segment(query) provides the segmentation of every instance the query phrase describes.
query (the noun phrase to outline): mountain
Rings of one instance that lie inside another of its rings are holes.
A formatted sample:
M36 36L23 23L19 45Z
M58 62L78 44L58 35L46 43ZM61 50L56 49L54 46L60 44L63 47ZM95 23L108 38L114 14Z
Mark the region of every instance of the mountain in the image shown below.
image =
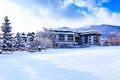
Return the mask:
M55 28L55 30L67 31L73 31L74 29L67 27L58 27L60 28Z
M78 32L82 31L95 30L101 33L102 34L102 38L105 38L109 36L114 35L119 32L120 32L120 26L111 25L103 24L101 25L92 25L86 28L77 28L77 31L80 31Z
M97 31L103 35L100 37L104 38L107 38L109 36L114 35L119 32L120 32L120 26L112 25L104 24L100 24L102 25L93 25L86 27L82 27L74 29L76 28L72 29L74 28L65 27L61 27L56 29L62 30L66 30L75 31L76 29L77 32L86 31L93 30Z

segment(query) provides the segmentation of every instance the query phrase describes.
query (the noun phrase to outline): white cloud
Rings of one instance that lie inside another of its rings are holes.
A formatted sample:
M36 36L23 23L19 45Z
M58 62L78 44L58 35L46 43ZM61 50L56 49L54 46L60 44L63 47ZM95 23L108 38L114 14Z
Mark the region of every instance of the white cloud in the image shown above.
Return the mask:
M2 23L5 16L9 16L10 21L12 22L11 26L13 26L13 32L27 32L38 31L42 30L43 27L52 28L60 27L63 26L67 26L73 28L74 28L87 25L98 24L109 24L120 25L119 18L120 20L120 14L118 13L114 13L112 12L108 9L99 5L99 3L102 3L110 1L111 0L100 0L97 4L96 0L66 0L63 2L61 2L57 8L53 6L52 9L48 7L50 6L44 8L45 4L44 6L41 6L41 4L37 5L34 3L33 2L32 7L31 9L27 8L23 8L26 6L22 6L12 2L9 0L0 0L0 23L1 23ZM75 12L79 12L83 14L85 16L81 17L75 18L70 19L60 14L62 13L56 12L60 10L58 9L64 9L60 11L65 11L68 6L72 4L74 4L79 7L83 7L87 8L90 13L88 13L83 10L78 10ZM39 14L37 15L32 15L34 14ZM56 2L57 3L61 1ZM55 10L57 11L52 11ZM2 24L0 24L1 26Z
M83 6L76 4L77 6L81 7L85 7L92 13L90 14L89 14L83 11L83 13L85 17L80 20L82 22L78 22L82 25L86 25L99 24L107 24L116 25L120 25L119 21L120 19L120 13L115 13L111 11L107 8L103 7L101 7L102 3L106 3L112 1L110 0L98 0L98 2L95 0L88 0L83 2L86 4ZM82 0L75 0L73 1L78 1L80 3L81 2L82 4Z
M43 20L42 19L35 16L33 16L29 13L30 12L20 6L15 4L16 3L13 3L8 0L0 0L0 14L1 12L0 18L0 22L3 23L3 20L5 16L8 16L11 22L11 26L13 27L13 32L19 32L17 31L22 32L29 32L30 30L30 32L38 30L41 30L43 26Z
M73 0L74 4L80 7L85 7L86 6L86 2L83 0Z
M66 0L62 3L64 4L60 7L64 8L68 7L67 6L71 4L75 4L77 6L81 7L85 7L86 6L86 2L83 0Z
M112 1L110 0L99 0L100 3L106 3Z
M99 10L95 12L94 13L98 20L99 19L101 21L106 21L110 20L111 16L111 13L108 9L104 8L99 8Z
M120 19L120 13L117 13L111 12L109 9L102 7L100 8L94 12L92 13L95 15L97 22L97 24L107 24L116 25L120 25L119 21Z
M107 3L111 1L112 0L99 0L98 5L101 6L102 6L102 3Z
M0 80L5 80L1 75L0 76Z

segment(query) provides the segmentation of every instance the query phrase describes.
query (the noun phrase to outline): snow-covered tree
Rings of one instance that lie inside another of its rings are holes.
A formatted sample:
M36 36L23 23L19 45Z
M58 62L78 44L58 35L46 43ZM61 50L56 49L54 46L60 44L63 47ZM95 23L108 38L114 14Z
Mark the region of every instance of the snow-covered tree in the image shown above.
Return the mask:
M107 38L103 43L104 46L120 46L120 32L112 36L107 37Z
M44 36L48 38L50 41L50 45L51 43L53 48L56 44L55 35L56 34L52 33L52 29L48 29L44 27L43 30L44 28Z
M18 49L21 47L23 41L22 40L21 36L19 35L21 35L18 31L15 37L15 40L16 42L14 47Z
M32 33L28 33L27 35L28 37L28 42L29 40L28 44L29 43L31 47L36 47L35 38L35 33L33 31Z
M4 51L5 50L11 50L12 48L12 37L13 39L12 35L11 30L12 32L12 27L9 25L12 24L8 21L11 21L7 18L9 17L7 15L4 19L4 23L2 23L1 29L3 33L3 47L2 45Z
M2 38L2 34L0 32L0 51L2 49L2 45L3 43Z
M43 47L49 48L53 47L53 42L51 36L51 34L47 31L46 30L42 32L42 31L36 33L36 40L39 45Z
M41 30L40 32L36 32L36 41L38 45L41 45L41 39L43 39L42 34L43 34Z

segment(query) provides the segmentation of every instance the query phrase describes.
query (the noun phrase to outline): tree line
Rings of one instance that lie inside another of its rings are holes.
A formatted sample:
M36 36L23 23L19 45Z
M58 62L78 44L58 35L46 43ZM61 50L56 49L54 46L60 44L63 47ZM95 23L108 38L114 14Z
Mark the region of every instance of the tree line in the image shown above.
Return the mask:
M55 39L55 35L51 33L50 29L48 29L44 27L43 29L44 29L43 31L39 31L35 33L34 32L28 33L23 33L25 32L21 33L17 32L14 37L13 34L15 33L12 33L12 26L10 26L11 24L10 19L9 21L8 17L7 15L4 19L4 23L3 21L1 28L2 33L0 35L0 50L5 51L23 50L28 50L30 48L39 48L37 47L51 48L55 47L56 43ZM120 46L120 33L116 33L116 35L110 36L106 38L102 44L102 46Z
M21 33L17 32L13 38L13 34L15 33L12 33L12 26L10 26L11 24L10 20L9 20L7 15L4 19L4 22L2 23L1 30L2 32L0 38L0 49L3 51L7 51L22 50L28 50L28 48L38 48L38 46L39 46L47 48L51 48L53 47L54 39L53 41L53 36L49 31L48 29L44 28L44 31L39 31L35 33L34 32L28 33L23 33L25 32Z

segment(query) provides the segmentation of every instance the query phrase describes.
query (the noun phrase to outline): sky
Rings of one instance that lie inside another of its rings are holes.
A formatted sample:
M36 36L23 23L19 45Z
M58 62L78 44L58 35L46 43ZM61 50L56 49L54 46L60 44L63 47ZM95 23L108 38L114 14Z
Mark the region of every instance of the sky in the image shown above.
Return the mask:
M43 30L43 27L50 28L67 27L74 28L83 27L87 27L90 25L108 24L113 25L120 25L120 5L119 7L120 0L0 0L0 23L1 27L3 22L4 22L4 17L7 16L10 20L13 32L34 32Z

